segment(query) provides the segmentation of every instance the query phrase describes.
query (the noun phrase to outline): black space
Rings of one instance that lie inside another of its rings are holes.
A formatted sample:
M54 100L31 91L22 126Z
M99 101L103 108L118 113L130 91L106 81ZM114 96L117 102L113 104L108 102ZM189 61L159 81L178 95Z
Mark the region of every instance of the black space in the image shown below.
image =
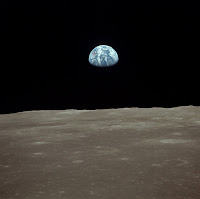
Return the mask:
M14 1L7 4L3 0L0 4L1 18L0 24L1 32L1 47L3 51L1 55L0 106L0 113L7 113L30 110L59 109L88 109L134 107L169 107L193 105L200 105L199 88L199 78L198 67L200 66L197 54L199 48L197 31L199 24L198 18L199 12L197 5L187 2L178 3L167 1L152 2L148 1L130 1L126 2L112 1L99 2L71 1L58 2L26 1ZM119 61L115 66L106 68L95 67L89 64L88 57L91 50L99 44L105 44L113 47L119 55Z

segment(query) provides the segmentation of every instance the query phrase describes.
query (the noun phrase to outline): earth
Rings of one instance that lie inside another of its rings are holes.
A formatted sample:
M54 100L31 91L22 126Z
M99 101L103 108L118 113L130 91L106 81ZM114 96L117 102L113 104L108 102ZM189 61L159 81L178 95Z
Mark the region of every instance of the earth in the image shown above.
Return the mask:
M119 60L117 52L111 47L107 45L100 45L96 47L95 47L91 52L89 56L89 63L93 65L94 66L102 67L106 67L115 65L118 61Z

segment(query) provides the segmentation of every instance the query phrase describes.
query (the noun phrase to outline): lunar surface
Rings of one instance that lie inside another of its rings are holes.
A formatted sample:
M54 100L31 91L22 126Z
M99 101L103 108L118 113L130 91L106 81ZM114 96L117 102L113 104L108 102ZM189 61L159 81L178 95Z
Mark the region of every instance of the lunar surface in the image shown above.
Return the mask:
M11 114L0 115L0 198L7 199L123 199L200 199L200 107L188 106L186 107L164 108L128 108L97 110L49 110L20 112Z

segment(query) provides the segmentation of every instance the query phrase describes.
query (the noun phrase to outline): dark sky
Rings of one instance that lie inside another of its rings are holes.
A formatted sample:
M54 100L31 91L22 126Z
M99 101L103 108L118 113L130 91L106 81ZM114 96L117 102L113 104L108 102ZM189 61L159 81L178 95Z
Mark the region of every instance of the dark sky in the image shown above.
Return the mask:
M188 2L177 3L168 1L153 2L147 1L139 1L132 3L113 1L104 1L79 2L75 1L72 3L68 1L61 2L25 1L12 1L8 4L1 2L1 30L3 34L1 47L3 50L1 62L0 98L0 112L3 113L27 110L54 109L86 109L128 107L169 107L187 105L200 105L199 90L199 76L198 72L199 62L197 54L199 46L197 42L198 35L198 6ZM100 68L89 65L88 58L91 49L101 44L112 46L117 52L119 56L119 62L115 66L107 68Z

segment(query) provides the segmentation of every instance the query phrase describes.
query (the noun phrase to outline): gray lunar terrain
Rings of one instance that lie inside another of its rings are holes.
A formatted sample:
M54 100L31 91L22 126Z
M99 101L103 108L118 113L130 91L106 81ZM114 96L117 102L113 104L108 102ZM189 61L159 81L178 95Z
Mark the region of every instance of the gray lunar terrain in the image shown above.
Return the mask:
M186 106L171 108L129 108L94 110L53 110L31 111L0 115L0 199L7 199L127 199L200 199L200 107Z

